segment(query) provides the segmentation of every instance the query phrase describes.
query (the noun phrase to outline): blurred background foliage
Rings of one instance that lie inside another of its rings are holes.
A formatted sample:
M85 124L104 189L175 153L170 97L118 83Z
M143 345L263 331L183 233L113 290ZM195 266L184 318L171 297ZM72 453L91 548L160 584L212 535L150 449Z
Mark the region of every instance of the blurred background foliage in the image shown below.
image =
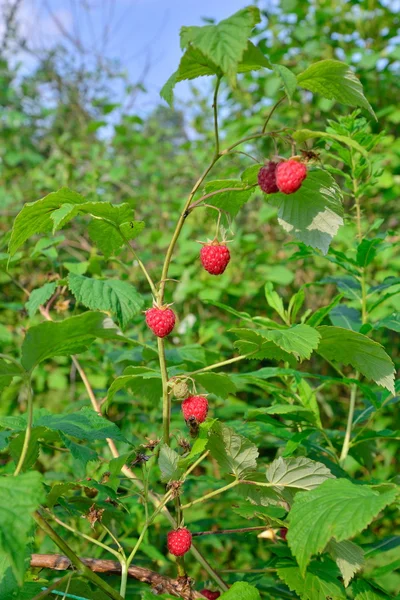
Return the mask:
M0 351L10 354L18 350L26 327L41 321L41 315L26 318L26 293L70 272L132 281L151 304L151 297L139 270L125 251L106 259L96 251L89 237L84 217L75 221L66 232L28 244L9 264L6 250L11 224L24 202L34 201L65 185L91 199L130 203L147 226L133 245L156 280L172 229L188 192L207 162L213 142L211 105L212 91L206 78L171 110L162 102L145 112L114 98L117 85L130 99L135 88L115 65L101 62L88 71L62 43L42 54L28 73L12 57L18 45L29 51L26 41L19 38L17 24L10 22L0 50L0 210L1 217L0 264ZM377 114L377 122L362 114L357 122L336 121L351 110L304 91L291 106L283 103L270 120L270 128L353 129L352 134L370 148L373 175L362 197L364 230L383 239L379 254L368 268L368 283L376 286L389 277L398 277L400 264L399 250L400 140L396 136L400 121L400 15L395 3L372 0L281 0L278 7L266 8L264 2L258 2L265 18L254 40L273 63L284 64L297 74L319 59L336 58L350 64L363 84L365 94ZM293 242L277 224L276 210L257 193L232 224L231 263L224 277L212 279L199 268L197 241L214 236L215 211L197 210L187 219L171 269L171 276L180 281L168 283L168 301L177 303L180 322L168 351L172 364L183 360L174 346L192 347L191 366L206 352L209 361L231 356L232 338L228 328L238 326L237 319L206 301L221 302L237 310L276 318L265 300L264 283L271 282L286 304L302 285L306 294L304 309L312 311L328 304L338 292L344 292L344 303L357 322L359 306L342 282L346 274L338 253L354 256L355 230L353 207L345 176L349 170L343 148L315 140L313 146L324 166L333 170L345 193L346 219L326 258ZM273 104L281 97L281 81L268 69L241 75L236 91L222 87L220 116L222 144L229 144L260 127ZM37 404L52 411L73 410L88 403L84 387L67 357L39 366L34 375ZM151 363L141 352L103 343L81 357L97 396L103 397L112 381L129 364ZM127 392L118 394L108 412L128 436L142 441L160 431L161 412L158 403L134 398ZM396 441L371 439L351 449L352 473L382 480L395 476ZM238 547L236 538L208 536L201 545L210 552L219 552L226 567L261 568L270 555L267 541L244 537ZM238 426L249 404L261 405L282 392L282 383L275 381L262 390L243 388L227 403L215 398L214 415ZM349 389L333 384L317 394L324 426L341 437L347 413ZM261 422L243 423L241 432L255 441L268 461L287 443ZM211 528L214 520L223 518L226 528L243 523L222 500L189 514L199 530ZM68 480L72 465L49 447L42 446L38 465L50 483L54 472ZM154 530L137 561L154 562L160 570L168 567L163 551L163 537ZM238 154L220 160L213 178L235 178L252 163L248 157ZM373 333L396 362L399 352L398 325L392 329L381 327ZM25 399L15 385L2 392L1 414L25 410ZM390 285L372 320L382 319L400 310L400 297ZM249 144L245 150L262 161L276 152L269 139ZM400 575L383 571L375 580L391 594L400 593ZM374 421L374 429L392 428L399 412L394 402ZM124 521L127 540L140 525L141 512L132 498L130 518ZM80 310L66 291L53 307L60 316ZM140 316L134 319L126 334L145 342L149 340ZM388 513L378 523L381 539L393 532L393 515ZM317 358L299 369L329 375L329 367ZM210 474L200 470L195 483L209 490ZM259 589L272 589L277 583L264 574ZM343 314L329 315L324 323L343 324ZM369 399L360 397L358 417L369 408ZM257 366L239 364L231 372L254 370ZM280 586L273 597L294 597ZM177 408L172 430L178 435L180 422ZM278 145L279 155L290 156L291 148ZM315 393L304 380L300 394ZM313 445L296 449L312 456ZM146 81L137 84L145 95Z

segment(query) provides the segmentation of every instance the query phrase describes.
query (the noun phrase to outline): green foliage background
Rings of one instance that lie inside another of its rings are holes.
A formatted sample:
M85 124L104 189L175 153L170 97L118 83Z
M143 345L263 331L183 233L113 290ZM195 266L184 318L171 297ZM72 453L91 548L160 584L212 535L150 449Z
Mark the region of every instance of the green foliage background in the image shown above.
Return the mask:
M306 294L300 313L312 315L342 294L321 323L373 335L373 339L383 345L398 368L400 319L399 239L400 143L396 137L400 120L400 76L399 14L378 0L325 0L317 2L282 0L278 11L266 11L253 39L272 64L283 64L298 75L315 61L338 58L354 68L378 120L330 100L303 90L292 104L284 102L269 120L272 131L285 127L348 135L370 152L371 178L361 160L352 169L349 148L321 137L308 141L326 170L332 172L344 194L345 221L326 256L292 239L277 223L277 210L258 190L233 222L230 266L222 278L210 278L199 266L197 240L214 236L215 211L196 210L186 221L170 271L166 300L178 306L179 322L166 354L173 368L185 363L191 371L232 356L233 329L245 326L235 311L278 320L271 294L272 286L286 307L299 288ZM23 75L5 56L0 57L0 210L2 215L0 249L0 352L18 357L25 330L44 321L37 307L51 298L58 277L64 284L52 310L57 319L80 314L90 303L81 296L79 305L70 291L79 276L133 283L148 307L153 302L138 265L125 249L102 253L96 248L85 217L81 215L65 230L29 241L10 260L7 251L12 223L23 205L65 186L94 202L128 203L145 227L133 244L151 274L157 275L183 201L208 160L213 143L212 88L207 79L193 84L191 100L168 107L163 101L148 114L125 113L113 100L112 88L118 76L71 69L72 59L60 48L50 52L33 73ZM274 374L275 361L241 362L229 368L235 388L213 393L211 414L256 444L265 464L283 456L307 457L324 463L336 475L344 475L326 450L326 441L302 414L268 414L265 409L301 398L318 417L332 447L340 451L348 412L350 388L338 379L329 363L316 354L297 368L312 376L301 378ZM104 441L109 431L94 436L91 423L79 443L65 436L64 443L71 453L57 451L59 424L51 425L40 412L45 408L56 416L88 410L89 402L84 385L69 358L63 356L39 365L32 375L38 428L48 427L49 435L33 440L25 470L35 466L47 485L90 477L100 483L111 469ZM205 555L217 557L223 578L230 583L243 580L256 586L265 598L309 597L299 589L299 574L284 562L289 557L286 544L248 534L205 537L198 542ZM366 483L395 481L399 414L397 396L364 381L359 389L355 418L356 445L350 448L345 470L352 479ZM236 88L221 84L221 138L226 146L258 128L282 93L282 79L273 71L266 69L240 74ZM139 308L123 322L125 334L138 342L129 346L105 339L81 354L80 359L98 399L105 398L110 385L127 368L155 368L156 357ZM398 517L393 507L381 511L374 525L354 538L367 555L363 578L375 588L375 592L354 588L351 593L361 600L374 600L382 596L396 597L400 593ZM120 428L119 448L124 454L133 450L126 440L136 445L158 436L162 426L158 389L132 379L103 405L109 419ZM212 529L215 524L227 529L263 523L234 505L237 496L227 494L188 511L186 518L195 532ZM371 295L369 327L361 329L360 292L352 274L356 257L356 224L350 183L355 172L361 182L363 229L372 246L364 247L364 260ZM133 544L144 523L143 509L134 493L124 499L125 512L105 501L110 492L98 483L96 502L106 510L104 520L111 528L117 519L124 542ZM134 562L174 577L174 569L165 552L166 523L158 517ZM79 516L93 504L89 487L82 484L83 492L60 490L59 518L76 520L78 528L91 532ZM221 467L213 459L186 480L185 492L190 498L204 495L217 487ZM13 471L22 446L24 425L0 431L0 453L5 474ZM27 400L17 379L1 393L0 418L24 415ZM253 161L237 153L219 162L212 179L236 179ZM261 162L276 151L270 138L261 139L245 148ZM102 550L70 536L78 555L102 556ZM178 404L173 405L171 431L178 440L183 426ZM55 549L49 540L36 535L31 549L51 553ZM142 584L129 582L128 597L151 597ZM200 581L207 576L196 562L189 560L189 575ZM320 577L325 563L313 562L308 577ZM150 482L160 493L163 488L153 468ZM27 297L27 293L45 285L49 286L43 295ZM270 561L278 556L281 560L279 580ZM271 528L279 529L279 512L269 516ZM279 145L279 154L290 156L290 146ZM124 309L112 303L105 308L117 314ZM52 103L43 102L45 90L52 90ZM353 377L354 368L344 366L344 377ZM87 584L74 583L81 592ZM271 284L266 299L264 284Z

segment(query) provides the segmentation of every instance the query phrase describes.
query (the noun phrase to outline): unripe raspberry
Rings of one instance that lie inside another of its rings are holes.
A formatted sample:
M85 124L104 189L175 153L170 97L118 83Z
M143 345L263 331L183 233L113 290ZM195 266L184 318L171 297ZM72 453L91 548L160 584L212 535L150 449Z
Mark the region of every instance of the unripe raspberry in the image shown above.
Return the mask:
M145 314L146 314L146 323L156 336L162 338L168 335L173 329L175 324L176 318L174 312L170 308L166 307L154 307L147 310Z
M285 542L286 538L288 532L288 529L286 528L281 528L279 531L280 536Z
M179 399L183 399L187 397L189 393L189 388L186 382L184 381L180 381L178 380L173 384L172 391L175 398Z
M292 159L290 160L281 162L277 167L276 172L276 182L279 190L286 194L291 194L297 191L301 186L307 175L307 168L305 164Z
M230 260L230 253L228 248L225 244L221 244L217 241L216 241L203 245L200 252L201 263L207 272L213 275L221 275L225 270Z
M202 396L190 396L184 400L182 404L182 410L185 421L187 421L192 418L196 419L197 423L201 423L205 421L208 411L208 401L206 397Z
M219 591L213 591L206 589L205 589L200 592L203 596L209 600L215 600L221 596L219 595L221 595Z
M182 556L187 553L191 546L192 539L192 535L187 528L180 528L169 532L167 538L167 545L168 551L172 554L176 556Z
M275 193L279 191L276 183L276 169L279 164L273 161L269 161L266 165L259 170L258 175L258 183L262 191L268 194Z

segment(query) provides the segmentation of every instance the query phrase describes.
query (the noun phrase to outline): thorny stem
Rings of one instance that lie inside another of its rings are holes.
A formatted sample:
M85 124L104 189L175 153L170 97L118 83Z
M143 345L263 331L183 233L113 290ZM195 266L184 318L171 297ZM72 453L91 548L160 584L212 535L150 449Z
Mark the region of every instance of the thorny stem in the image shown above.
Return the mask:
M14 476L16 476L20 473L22 469L28 452L31 435L33 419L33 398L32 393L31 382L30 377L26 379L27 389L27 423L23 445L20 457L18 463L14 472Z
M88 580L98 587L109 597L113 600L122 600L123 597L117 592L106 582L88 568L72 550L69 546L56 532L47 522L37 510L33 515L33 517L37 523L41 528L63 552L68 558L77 570L80 573Z

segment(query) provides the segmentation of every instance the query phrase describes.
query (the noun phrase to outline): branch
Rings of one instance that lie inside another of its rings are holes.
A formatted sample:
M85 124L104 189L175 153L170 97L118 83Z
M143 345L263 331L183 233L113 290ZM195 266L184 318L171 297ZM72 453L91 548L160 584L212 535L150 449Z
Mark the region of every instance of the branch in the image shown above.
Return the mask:
M159 594L167 593L184 600L195 600L203 598L201 594L193 590L191 590L186 579L172 579L161 575L145 568L134 566L129 566L128 573L129 577L150 585L153 591ZM74 568L70 560L65 556L57 554L32 554L30 564L31 568L43 568L62 571L69 570ZM80 558L81 562L92 571L96 573L102 573L111 575L121 573L121 566L117 561L87 558Z

